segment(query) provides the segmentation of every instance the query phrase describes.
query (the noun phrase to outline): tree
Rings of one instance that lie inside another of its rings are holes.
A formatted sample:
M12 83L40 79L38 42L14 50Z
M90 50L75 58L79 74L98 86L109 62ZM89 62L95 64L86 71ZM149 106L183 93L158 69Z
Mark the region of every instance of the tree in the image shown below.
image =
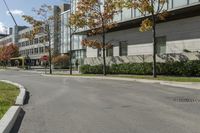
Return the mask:
M67 55L58 55L54 57L53 56L52 62L53 64L62 66L68 62L69 58L69 56Z
M90 36L99 35L101 39L85 39L82 41L82 45L88 47L90 47L100 49L103 51L103 74L106 75L106 55L105 51L113 46L110 39L107 42L106 35L108 31L116 26L116 22L113 21L114 16L119 12L120 12L122 7L124 3L124 0L104 0L104 2L103 2L96 0L80 0L77 5L77 11L71 14L70 20L70 24L74 26L81 28L85 27L89 29L88 34Z
M158 20L165 20L165 19L168 15L168 13L165 9L164 11L164 6L167 1L168 0L127 0L125 6L129 8L133 8L138 10L144 18L144 19L141 24L140 29L141 33L142 32L148 31L152 29L152 33L153 49L153 77L156 78L157 76L156 71L156 53L157 55L156 48L156 25Z
M33 26L33 29L31 33L26 35L26 38L30 38L28 39L33 40L38 33L42 33L46 35L48 37L43 39L46 41L48 41L48 45L49 61L49 69L51 75L52 73L52 52L51 39L52 33L50 29L50 27L53 21L55 20L59 21L59 16L57 16L53 15L53 11L52 7L45 4L38 9L33 9L33 11L37 16L37 18L33 18L32 16L23 15L24 20Z
M6 63L6 62L10 60L12 58L20 56L19 55L19 49L17 45L13 44L9 44L8 46L4 46L0 48L0 61L4 63L5 65Z
M69 44L70 48L69 58L70 62L69 60L70 64L70 75L72 75L72 41L73 37L75 34L79 29L79 28L83 28L85 25L85 21L83 19L79 19L79 18L81 15L80 13L79 15L77 11L74 15L72 12L72 11L69 12L71 13L69 19L68 21L67 19L68 23L66 26L69 28L70 32L70 38L69 36L70 42L70 46Z

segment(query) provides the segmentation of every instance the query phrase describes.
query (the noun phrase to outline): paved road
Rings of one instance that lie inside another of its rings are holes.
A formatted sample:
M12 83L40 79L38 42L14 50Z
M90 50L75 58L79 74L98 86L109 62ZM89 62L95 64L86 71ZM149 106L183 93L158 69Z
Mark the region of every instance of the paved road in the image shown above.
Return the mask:
M180 102L174 101L174 98L180 97L199 98L200 100L200 90L196 90L170 87L156 84L147 84L132 82L88 79L70 78L65 78L43 77L38 74L10 71L0 71L0 79L6 79L20 83L24 85L30 93L30 99L28 104L23 107L25 114L19 129L19 133L200 133L200 103L196 103Z

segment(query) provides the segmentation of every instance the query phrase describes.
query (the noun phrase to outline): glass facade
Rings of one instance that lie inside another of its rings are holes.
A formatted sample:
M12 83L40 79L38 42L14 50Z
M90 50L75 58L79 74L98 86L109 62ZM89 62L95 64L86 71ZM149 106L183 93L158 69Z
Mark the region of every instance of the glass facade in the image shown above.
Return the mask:
M70 10L66 11L62 13L61 14L61 41L60 52L61 54L65 54L70 52L70 28L66 25L68 25L68 19L70 15L70 11L68 11ZM74 63L75 63L77 59L81 59L85 57L86 56L86 52L85 48L81 45L81 42L84 36L78 35L74 35L72 38L72 58L74 59L72 59ZM76 4L76 2L72 1L75 2L72 4ZM73 6L72 7L73 9Z
M115 15L114 20L119 22L122 21L131 20L129 19L141 17L141 13L137 10L133 9L123 9L122 12L119 13ZM168 0L168 2L164 5L163 9L168 10L175 8L180 8L178 7L186 6L192 4L194 4L200 2L200 0Z
M123 9L123 10L114 16L114 21L118 21L117 22L129 20L135 18L141 17L141 13L137 10L133 9ZM186 6L192 4L199 3L200 1L200 0L168 0L168 2L164 5L163 9L168 10L175 8L180 8L178 7ZM77 2L80 0L72 0L72 11L75 11L76 10Z

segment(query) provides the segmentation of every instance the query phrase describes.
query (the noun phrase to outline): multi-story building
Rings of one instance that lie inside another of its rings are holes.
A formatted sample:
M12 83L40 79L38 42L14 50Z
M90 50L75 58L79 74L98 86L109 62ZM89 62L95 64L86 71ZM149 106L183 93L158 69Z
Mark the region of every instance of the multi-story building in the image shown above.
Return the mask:
M19 40L19 46L20 46L19 50L21 55L27 57L27 56L29 57L31 61L31 65L38 66L36 65L41 65L41 60L40 60L43 55L48 55L49 42L48 41L46 38L47 38L47 34L44 32L42 32L36 35L33 41L28 40L30 39L24 38L25 33L26 34L29 34L32 30L32 28L27 28L27 29L20 31L19 34L20 39ZM68 4L64 4L59 7L60 6L53 6L53 12L52 12L54 20L51 20L50 25L50 34L52 54L54 55L58 55L59 54L60 40L60 33L61 35L60 28L60 15L61 11L66 10L68 10L70 6Z
M68 26L69 24L69 20L68 22L70 15L70 10L68 10L66 11L61 13L61 40L60 53L63 54L69 54L70 52L70 30L73 30ZM71 48L72 52L72 62L75 67L77 61L80 66L83 62L83 60L86 56L86 50L81 44L81 42L84 37L85 36L79 35L73 35L71 39L72 39L72 44Z
M30 61L31 65L36 66L34 65L39 65L41 64L40 59L43 55L47 55L48 54L46 49L48 48L48 41L45 41L45 38L47 38L46 34L42 33L37 34L33 40L29 40L29 39L24 37L25 35L30 33L31 31L32 33L32 28L27 28L19 32L19 41L18 39L19 52L22 57L26 57L30 59Z
M48 41L46 38L47 38L47 34L45 32L41 32L36 35L33 40L30 40L24 36L31 33L32 31L32 27L17 26L19 27L14 27L12 33L9 35L0 35L2 36L0 39L0 46L7 45L11 43L15 44L19 46L19 52L21 56L20 59L21 57L26 58L28 58L30 62L29 62L31 66L41 65L41 60L40 60L43 55L48 55L49 42ZM69 4L64 4L61 6L53 6L53 16L55 16L53 21L50 22L50 34L52 54L59 54L60 50L60 37L61 33L60 26L60 13L70 8Z
M9 35L6 34L0 34L0 39L5 37Z
M175 59L173 60L192 59L199 59L195 52L200 50L200 18L199 14L200 10L200 0L168 0L168 1L163 8L169 11L169 15L165 21L159 21L156 28L157 30L157 57L158 61L163 61L167 57ZM107 64L118 63L124 63L146 61L152 61L153 46L152 45L152 35L151 31L147 32L140 32L139 28L141 21L143 18L140 13L140 12L134 9L124 9L114 17L114 21L118 22L118 26L111 31L106 34L107 40L114 40L113 47L107 51ZM98 49L88 48L86 54L87 57L84 62L86 64L98 64L102 62L102 59L96 57L101 57L102 54L100 54ZM76 9L77 0L73 0L72 5L72 9ZM189 51L192 53L186 53L183 51ZM98 36L93 36L90 38L95 38Z
M8 35L6 34L1 34L0 37L0 47L4 45L8 45L12 43L13 44L18 44L18 35L20 31L28 27L24 26L14 26L14 28L10 28L9 30L9 34Z

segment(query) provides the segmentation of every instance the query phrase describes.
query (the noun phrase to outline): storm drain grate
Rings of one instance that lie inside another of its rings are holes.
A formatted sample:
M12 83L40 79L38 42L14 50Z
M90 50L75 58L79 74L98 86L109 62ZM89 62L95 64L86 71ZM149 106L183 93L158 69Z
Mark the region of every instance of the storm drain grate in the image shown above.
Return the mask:
M172 98L173 100L173 101L177 102L190 103L200 103L200 99L188 97L176 97Z

